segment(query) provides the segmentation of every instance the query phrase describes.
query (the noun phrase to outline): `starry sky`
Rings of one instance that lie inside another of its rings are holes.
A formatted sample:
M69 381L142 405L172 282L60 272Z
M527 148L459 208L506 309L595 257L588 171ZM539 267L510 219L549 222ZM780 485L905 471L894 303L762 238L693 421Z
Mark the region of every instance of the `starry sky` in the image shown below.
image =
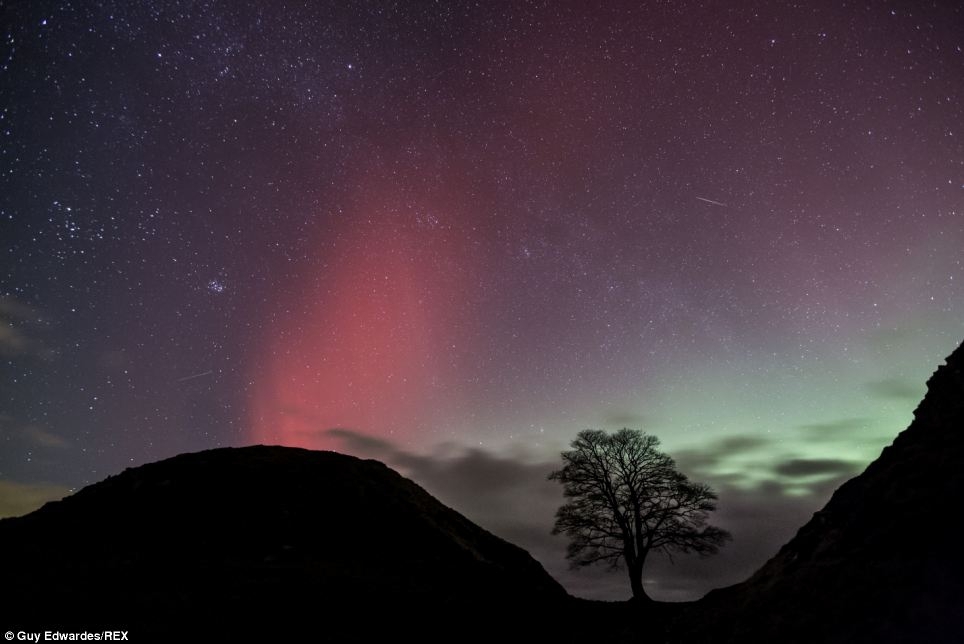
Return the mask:
M714 560L655 562L647 571L647 592L659 599L688 599L751 574L846 479L858 472L908 423L929 375L964 335L964 13L957 2L255 2L95 0L90 2L0 2L0 516L20 514L132 465L217 446L269 443L344 451L385 460L482 525L528 549L575 594L604 599L629 595L621 575L566 570L563 538L548 535L561 493L545 476L579 429L634 427L656 434L684 471L720 492L719 522L735 540Z

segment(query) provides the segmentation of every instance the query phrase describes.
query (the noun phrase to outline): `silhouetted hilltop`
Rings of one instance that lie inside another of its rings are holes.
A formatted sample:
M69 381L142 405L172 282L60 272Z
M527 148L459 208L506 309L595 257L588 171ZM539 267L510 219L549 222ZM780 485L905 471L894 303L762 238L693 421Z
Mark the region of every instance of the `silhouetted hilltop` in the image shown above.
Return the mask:
M964 642L964 551L961 547L964 503L964 344L929 378L927 394L914 413L912 424L861 474L842 485L823 508L778 553L745 583L708 594L679 623L677 641L757 642Z
M213 632L308 626L330 636L431 632L438 624L459 614L489 620L482 608L536 608L568 600L567 594L527 552L481 529L381 463L335 453L260 446L187 454L128 470L26 516L0 522L0 564L5 592L16 589L3 608L21 622L43 627L61 623L79 626L132 627L140 639L147 633L174 632L187 623L206 624Z

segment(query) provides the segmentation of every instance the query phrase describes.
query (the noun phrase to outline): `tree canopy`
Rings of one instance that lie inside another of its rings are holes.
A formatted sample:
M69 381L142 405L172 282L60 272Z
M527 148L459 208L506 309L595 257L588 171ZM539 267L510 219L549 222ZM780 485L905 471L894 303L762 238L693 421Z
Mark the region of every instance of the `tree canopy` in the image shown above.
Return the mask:
M566 501L557 511L553 534L566 534L570 539L567 556L574 567L606 562L614 567L625 565L629 574L633 597L640 600L648 599L642 584L642 571L649 553L696 553L702 556L713 554L730 538L729 532L707 524L708 514L715 510L716 495L707 484L694 483L678 470L672 458L660 451L658 438L637 430L623 429L611 434L598 430L582 430L571 444L572 449L562 453L563 467L548 476L564 485Z

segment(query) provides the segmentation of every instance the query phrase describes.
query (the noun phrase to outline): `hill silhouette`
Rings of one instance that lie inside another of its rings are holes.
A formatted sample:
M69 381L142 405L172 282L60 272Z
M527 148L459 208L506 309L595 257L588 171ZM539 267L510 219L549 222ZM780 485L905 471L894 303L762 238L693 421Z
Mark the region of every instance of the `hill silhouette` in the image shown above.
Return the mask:
M481 631L497 628L488 611L535 613L568 600L568 595L527 552L481 529L382 463L334 453L282 447L254 446L187 454L125 471L26 516L0 521L0 560L5 590L18 589L4 600L4 611L26 626L130 627L138 636L183 635L183 627L204 624L214 633L311 629L324 637L369 639L376 636L435 632L442 622L463 619L481 621Z
M964 551L960 546L964 492L964 348L962 344L928 381L928 390L909 427L861 474L842 485L823 508L750 579L688 604L603 603L572 599L525 551L483 530L383 464L334 453L264 446L210 450L133 468L25 516L0 521L1 615L7 628L130 629L132 641L193 641L242 635L279 641L296 633L325 641L370 641L374 639L587 641L597 640L702 643L964 642Z
M964 343L930 377L926 395L914 413L913 422L861 474L843 484L821 510L751 578L739 585L712 592L683 612L671 632L675 642L964 642L964 550L961 545L964 503Z

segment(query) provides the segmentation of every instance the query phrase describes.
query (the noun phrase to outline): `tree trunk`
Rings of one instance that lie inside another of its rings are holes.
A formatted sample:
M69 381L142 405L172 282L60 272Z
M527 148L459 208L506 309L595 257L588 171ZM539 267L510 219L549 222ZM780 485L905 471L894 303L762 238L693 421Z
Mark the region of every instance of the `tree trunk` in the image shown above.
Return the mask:
M633 600L637 602L647 602L651 601L644 589L642 582L642 563L627 566L629 572L631 587L633 595Z

